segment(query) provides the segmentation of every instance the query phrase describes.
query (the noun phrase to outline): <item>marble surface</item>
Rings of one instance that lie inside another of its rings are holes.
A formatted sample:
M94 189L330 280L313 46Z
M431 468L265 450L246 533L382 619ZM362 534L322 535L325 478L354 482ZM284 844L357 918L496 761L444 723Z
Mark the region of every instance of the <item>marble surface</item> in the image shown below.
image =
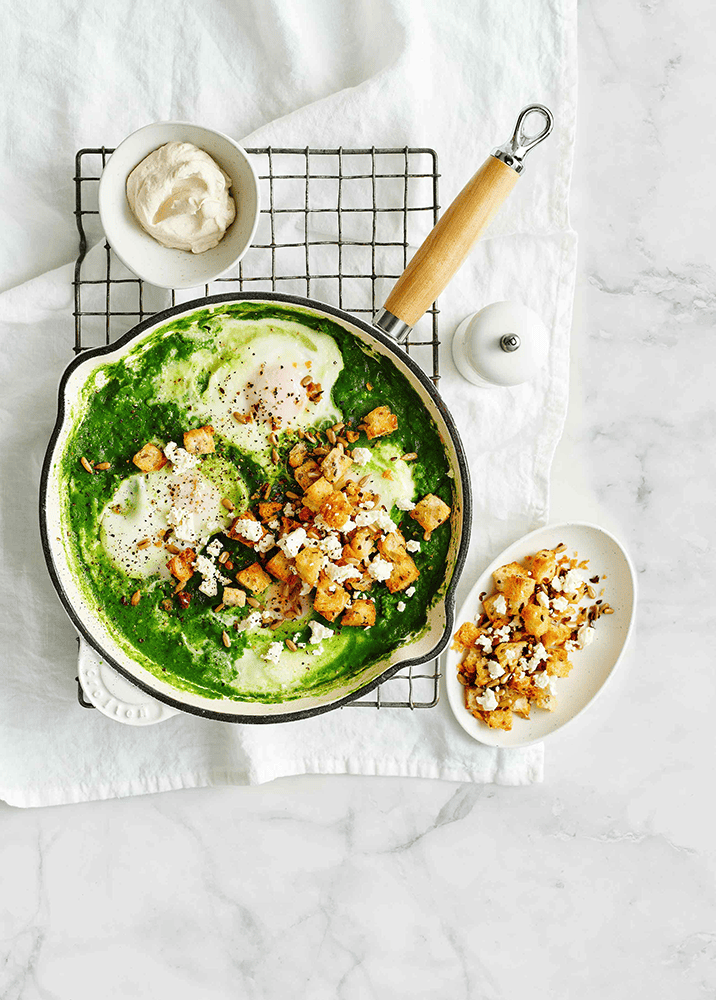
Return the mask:
M711 231L715 222L708 174L715 138L702 128L703 104L712 91L713 8L700 0L685 6L672 0L625 3L583 3L580 10L580 120L573 189L573 221L581 246L574 323L570 414L554 466L552 516L593 519L616 531L630 545L642 584L638 631L627 662L594 710L549 742L545 784L526 788L464 786L418 780L303 777L256 788L212 789L24 812L0 805L0 998L11 1000L157 997L466 998L698 998L716 995L716 942L712 784L713 653L696 645L697 636L711 633L714 612L702 586L712 575L713 411L710 373L716 359Z

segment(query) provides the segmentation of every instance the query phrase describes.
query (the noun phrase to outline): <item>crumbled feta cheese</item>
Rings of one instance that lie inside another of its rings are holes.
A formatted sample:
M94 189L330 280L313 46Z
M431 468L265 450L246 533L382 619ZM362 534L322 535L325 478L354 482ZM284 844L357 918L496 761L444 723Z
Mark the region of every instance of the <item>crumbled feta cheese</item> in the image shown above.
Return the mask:
M504 595L500 594L495 601L493 605L494 611L499 615L505 615L507 612L507 604Z
M343 551L343 547L337 534L332 532L324 538L318 541L317 545L320 551L333 560L341 558Z
M332 637L335 633L333 629L331 629L317 621L312 621L308 623L311 630L311 635L308 642L313 645L317 645L325 639Z
M512 646L514 647L504 649L504 653L505 659L508 664L514 664L518 658L520 654L520 648L517 646Z
M362 575L358 569L351 565L341 566L329 562L325 570L327 576L337 584L341 584L350 579L359 579Z
M559 596L552 601L552 608L559 612L566 610L569 605L569 601L563 596Z
M487 664L488 671L492 679L502 676L504 673L504 669L502 665L496 660L489 660Z
M558 592L562 590L562 580L558 574L555 574L550 584L553 590Z
M199 586L198 589L207 596L212 597L216 596L218 592L218 585L216 579L211 577L206 577Z
M411 586L404 592L406 597L411 597L415 594L416 590L415 586Z
M375 506L375 501L365 501L358 504L358 508L365 510L372 510Z
M348 534L356 528L356 523L349 517L344 523L339 530L344 534Z
M352 454L353 462L355 465L362 466L366 465L371 459L371 451L366 448L361 447L353 449Z
M397 527L395 523L384 509L379 509L375 510L368 510L358 511L355 516L355 523L358 527L375 525L386 534L395 531Z
M509 626L503 626L501 628L493 630L495 637L502 641L506 641L510 639L511 635L511 631Z
M492 689L487 689L482 696L476 697L475 702L485 711L491 711L497 708L498 702L496 697Z
M276 642L272 642L264 653L262 658L269 662L278 663L284 648L283 642Z
M393 569L393 563L379 557L375 557L368 565L368 573L375 581L385 581L391 576Z
M395 505L399 510L404 511L409 511L413 510L416 506L411 499L407 497L403 497L396 500Z
M248 629L261 627L262 621L262 615L260 611L253 611L245 620L245 625Z
M195 468L199 463L199 458L180 447L175 442L171 441L164 447L164 455L172 464L175 471L181 474Z
M407 540L406 547L407 552L416 552L416 553L421 551L421 543L415 540Z
M549 598L545 591L541 590L537 592L536 597L537 602L545 609L549 609Z
M585 624L578 630L577 637L577 643L579 648L584 648L592 643L596 636L596 630L592 625Z
M563 579L563 590L569 594L575 594L580 588L585 581L585 574L583 570L577 569L570 569Z
M222 542L217 538L208 545L206 551L209 556L216 557L219 555L223 547Z
M261 539L263 533L263 529L260 522L247 518L239 518L236 522L234 528L235 533L238 533L251 542L255 542Z
M194 567L197 572L204 577L214 578L219 574L216 566L213 561L205 556L200 554L196 558Z
M537 642L533 647L533 657L537 659L538 662L546 661L548 657L548 653L542 642Z
M273 519L268 522L268 526L272 531L276 531L280 529L281 525L281 521L277 519Z
M311 585L304 581L302 584L299 596L304 596L308 594L312 589Z
M544 671L537 674L534 678L534 682L536 686L542 689L546 688L549 684L550 679L548 674Z
M404 601L399 601L397 605L397 608L398 612L402 613L406 609L406 605Z
M287 558L292 558L296 556L305 543L307 536L304 528L298 527L277 541L278 546L283 551Z
M268 552L276 543L275 536L271 533L267 533L255 546L255 551L262 554Z
M283 513L288 517L292 517L295 513L295 509L291 503L286 503L283 509Z
M482 634L476 638L476 644L480 646L485 653L489 653L492 652L492 642L489 636Z

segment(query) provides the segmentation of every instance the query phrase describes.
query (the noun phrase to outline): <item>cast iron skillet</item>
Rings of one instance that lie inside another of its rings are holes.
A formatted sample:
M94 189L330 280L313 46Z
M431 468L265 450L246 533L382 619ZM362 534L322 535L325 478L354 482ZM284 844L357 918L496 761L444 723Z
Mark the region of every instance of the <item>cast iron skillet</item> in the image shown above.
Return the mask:
M440 654L449 640L454 624L454 594L469 546L472 513L469 474L462 443L452 417L430 380L399 345L455 273L518 179L525 153L552 131L552 115L540 105L530 105L521 112L511 141L493 152L441 218L398 281L373 326L336 308L304 298L274 293L247 293L214 296L186 303L149 318L112 345L85 352L69 365L60 382L57 419L43 464L40 492L40 523L43 548L51 578L68 615L86 641L111 666L146 693L182 711L222 721L253 723L292 721L326 712L368 692L400 669L426 662ZM442 436L455 485L450 525L451 541L444 578L423 634L381 660L368 665L329 692L276 703L244 702L207 697L170 685L135 661L115 640L76 582L62 540L64 528L59 499L60 460L72 423L72 411L87 380L95 368L121 357L154 328L213 304L246 302L293 305L336 323L392 363L415 390ZM544 126L539 134L528 138L523 131L524 120L532 111L540 114Z

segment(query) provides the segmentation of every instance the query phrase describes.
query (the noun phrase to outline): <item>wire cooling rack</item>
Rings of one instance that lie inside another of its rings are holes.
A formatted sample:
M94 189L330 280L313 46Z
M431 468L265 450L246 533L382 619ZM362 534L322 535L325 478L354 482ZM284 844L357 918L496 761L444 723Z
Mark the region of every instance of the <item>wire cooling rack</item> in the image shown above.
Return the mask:
M370 320L406 266L409 247L419 245L438 219L438 166L436 151L420 148L321 149L264 147L247 149L259 179L261 213L253 245L234 273L197 288L179 291L158 289L141 281L118 260L104 238L98 212L98 182L113 148L82 148L75 158L76 219L79 235L79 252L74 271L75 352L114 342L136 324L165 308L206 295L237 291L277 291L318 299ZM401 671L364 697L351 703L354 707L431 708L438 703L440 674L438 661ZM440 377L438 315L436 302L412 332L405 347L437 385ZM89 706L79 688L79 699L84 708Z

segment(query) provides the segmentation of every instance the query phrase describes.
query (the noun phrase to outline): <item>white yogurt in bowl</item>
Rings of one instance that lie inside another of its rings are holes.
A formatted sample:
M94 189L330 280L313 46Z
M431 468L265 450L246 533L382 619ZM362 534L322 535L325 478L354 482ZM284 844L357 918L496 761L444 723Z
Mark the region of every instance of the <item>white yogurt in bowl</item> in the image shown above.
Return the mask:
M252 243L259 217L258 179L247 153L229 137L217 131L185 122L160 122L142 127L118 145L104 168L99 185L99 211L106 238L118 258L141 279L160 288L199 288L229 271L240 261ZM155 153L161 170L135 172ZM139 183L129 185L140 209L136 216L130 203L128 181L133 174ZM194 148L197 153L187 157L177 147ZM231 197L236 214L231 221L231 210L224 197ZM173 156L165 159L164 147L174 148ZM157 239L160 229L170 246ZM208 168L207 160L215 165L217 173ZM176 170L172 177L172 157Z

